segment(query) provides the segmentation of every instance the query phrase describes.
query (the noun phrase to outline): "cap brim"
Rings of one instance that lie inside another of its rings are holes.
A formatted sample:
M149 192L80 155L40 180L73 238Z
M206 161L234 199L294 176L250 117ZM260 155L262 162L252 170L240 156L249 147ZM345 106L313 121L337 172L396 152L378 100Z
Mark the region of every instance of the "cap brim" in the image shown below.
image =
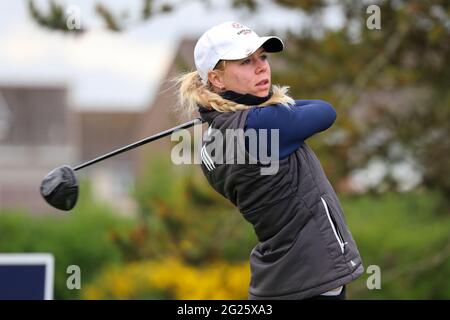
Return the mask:
M262 44L262 45L266 52L279 52L283 50L284 46L284 45L281 39L277 37L273 36L268 36L270 37L263 37L264 41Z
M243 59L249 56L255 52L262 46L266 52L278 52L283 51L284 45L281 39L275 36L267 36L265 37L260 37L256 39L253 43L244 43L223 55L221 59L224 60L236 60Z

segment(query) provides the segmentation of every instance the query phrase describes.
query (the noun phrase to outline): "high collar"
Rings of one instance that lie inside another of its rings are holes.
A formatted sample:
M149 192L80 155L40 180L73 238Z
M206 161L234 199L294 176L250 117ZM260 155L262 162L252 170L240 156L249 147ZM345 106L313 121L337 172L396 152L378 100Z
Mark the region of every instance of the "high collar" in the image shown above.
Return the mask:
M223 99L229 100L233 102L250 106L255 106L261 104L265 102L271 98L273 93L271 89L267 97L259 97L249 94L243 94L237 93L233 91L228 90L219 94ZM213 109L209 109L202 106L199 106L198 110L201 118L209 123L211 123L217 116L222 114Z
M228 90L218 94L224 99L229 100L239 104L242 104L252 106L261 104L265 102L271 98L273 94L273 90L270 90L268 95L265 97L260 97L249 94L242 94L229 90ZM214 109L206 108L202 106L199 106L199 113L203 114L206 113L215 111Z
M248 94L242 94L229 90L228 90L218 94L225 99L230 100L236 103L241 104L253 106L254 105L259 105L265 102L271 98L273 94L272 89L267 96L263 97L259 97L254 95Z

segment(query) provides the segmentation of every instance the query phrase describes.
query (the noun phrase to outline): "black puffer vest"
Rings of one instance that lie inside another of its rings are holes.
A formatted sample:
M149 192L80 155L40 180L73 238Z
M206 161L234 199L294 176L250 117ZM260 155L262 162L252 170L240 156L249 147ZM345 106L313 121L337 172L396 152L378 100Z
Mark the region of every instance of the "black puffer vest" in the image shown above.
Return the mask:
M207 180L213 188L233 203L240 211L245 219L252 224L259 241L250 254L251 277L249 295L249 299L302 299L318 295L348 283L355 279L363 273L362 261L353 237L347 226L340 203L317 158L311 149L304 143L296 151L286 158L279 160L277 173L273 175L261 175L261 164L214 163L212 155L204 154L208 151L203 147L201 167ZM249 109L241 111L220 113L215 111L201 112L201 116L211 128L220 130L225 137L225 129L244 129ZM203 142L206 148L210 142L206 131ZM248 156L244 146L240 143L239 148Z

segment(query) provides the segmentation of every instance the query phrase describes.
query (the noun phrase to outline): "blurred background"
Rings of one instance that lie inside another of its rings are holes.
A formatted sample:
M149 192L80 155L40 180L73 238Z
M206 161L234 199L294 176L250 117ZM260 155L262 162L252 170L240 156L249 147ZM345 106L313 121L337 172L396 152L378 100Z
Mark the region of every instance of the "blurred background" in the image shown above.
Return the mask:
M197 165L173 165L170 155L174 143L165 138L77 172L81 193L77 207L67 214L51 208L40 197L39 188L42 178L52 169L63 164L75 165L186 121L172 111L178 100L173 78L182 72L193 70L193 49L197 38L208 28L223 21L236 20L252 28L260 35L276 34L285 40L285 52L270 56L274 83L290 86L294 99L326 99L337 109L338 117L332 128L306 141L315 151L338 194L367 271L348 287L348 299L450 299L450 152L449 131L450 109L450 5L448 1L419 1L201 0L120 0L54 0L14 1L0 0L0 253L52 253L55 259L54 299L246 299L249 282L249 253L257 241L252 228L232 205L209 186ZM81 289L68 287L70 265L80 266ZM379 268L379 282L374 289L373 267Z

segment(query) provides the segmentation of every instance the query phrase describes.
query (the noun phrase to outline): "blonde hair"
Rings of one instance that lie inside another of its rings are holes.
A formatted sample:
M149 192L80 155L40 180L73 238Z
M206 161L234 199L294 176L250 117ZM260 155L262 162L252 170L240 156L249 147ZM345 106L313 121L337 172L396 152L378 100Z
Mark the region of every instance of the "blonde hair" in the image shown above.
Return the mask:
M248 105L240 104L234 102L223 98L213 90L212 86L208 81L207 85L203 83L198 72L196 71L183 74L173 80L179 85L179 104L178 109L179 113L189 117L193 116L198 109L199 105L209 109L213 109L219 112L227 112L243 110L253 107ZM270 99L255 107L261 107L273 104L281 104L285 105L294 104L294 100L287 94L290 87L273 85L272 90L273 93ZM215 69L223 70L226 61L221 61Z

